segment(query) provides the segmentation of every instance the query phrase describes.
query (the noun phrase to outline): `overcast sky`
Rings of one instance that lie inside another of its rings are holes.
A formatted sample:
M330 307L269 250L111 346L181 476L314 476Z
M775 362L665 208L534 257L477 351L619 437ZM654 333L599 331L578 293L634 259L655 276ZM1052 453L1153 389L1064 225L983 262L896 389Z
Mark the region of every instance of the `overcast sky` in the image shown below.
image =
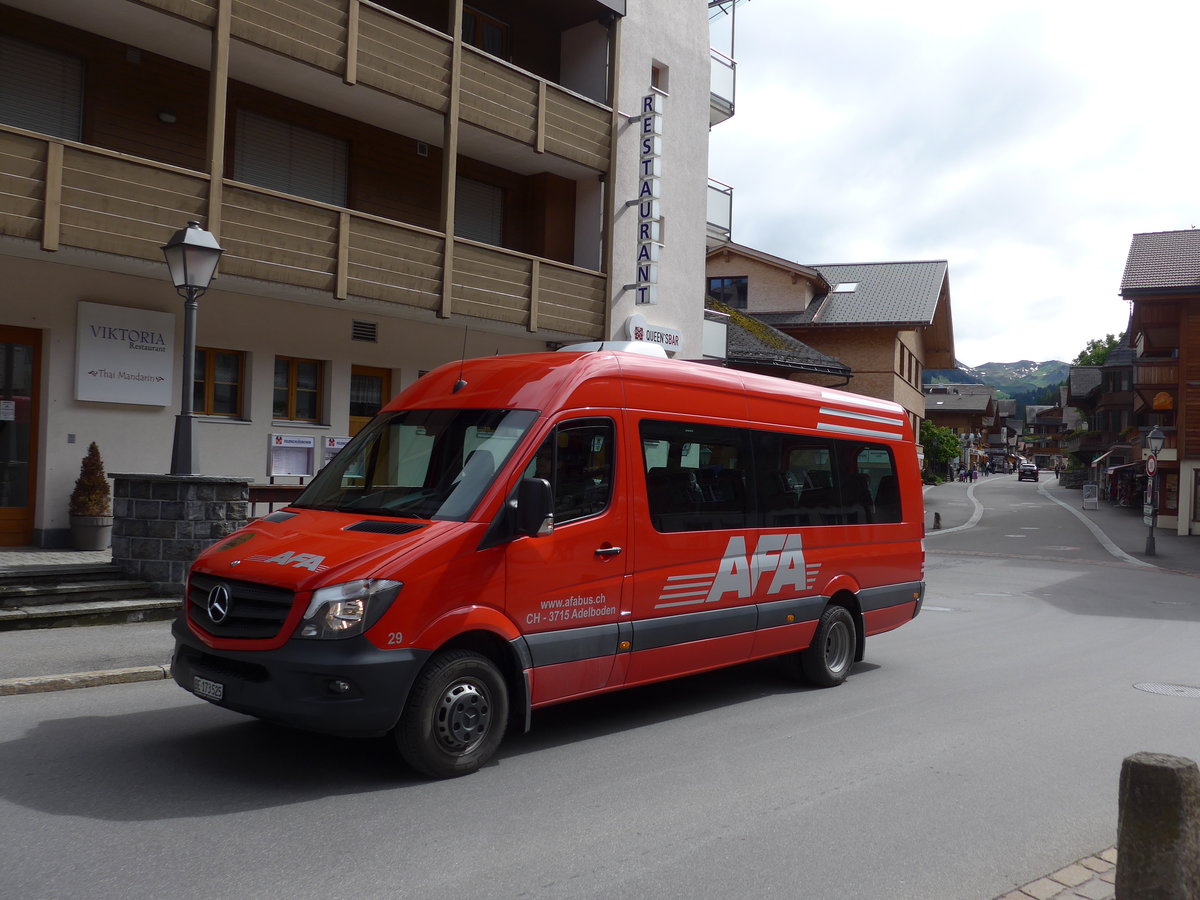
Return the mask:
M1092 338L1125 330L1129 307L1117 294L1132 234L1200 226L1200 71L1196 67L1200 3L1190 0L1089 3L1078 0L913 0L747 0L737 10L735 57L738 61L736 115L711 130L709 176L734 186L733 241L806 265L933 259L948 260L956 356L968 366L1025 359L1071 361Z

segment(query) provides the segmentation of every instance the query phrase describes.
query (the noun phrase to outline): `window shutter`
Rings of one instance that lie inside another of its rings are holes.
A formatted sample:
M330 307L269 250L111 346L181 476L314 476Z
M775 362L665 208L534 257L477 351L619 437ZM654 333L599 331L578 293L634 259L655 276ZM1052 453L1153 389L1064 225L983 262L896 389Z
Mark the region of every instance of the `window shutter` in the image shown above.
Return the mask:
M0 120L13 126L69 140L81 140L83 69L83 60L6 37L0 37Z
M498 246L503 244L504 195L502 188L461 176L456 179L455 234L460 237Z
M344 140L247 111L238 111L235 145L235 178L262 187L342 207L347 206L348 143Z

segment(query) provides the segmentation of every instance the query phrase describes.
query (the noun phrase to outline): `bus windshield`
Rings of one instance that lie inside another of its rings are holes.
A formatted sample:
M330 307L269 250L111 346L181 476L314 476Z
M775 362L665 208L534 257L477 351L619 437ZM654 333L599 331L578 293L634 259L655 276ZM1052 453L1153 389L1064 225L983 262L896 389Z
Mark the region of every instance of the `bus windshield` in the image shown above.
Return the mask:
M399 411L376 418L319 473L292 506L296 508L317 509L406 518L465 521L538 416L536 411L483 409L424 409Z

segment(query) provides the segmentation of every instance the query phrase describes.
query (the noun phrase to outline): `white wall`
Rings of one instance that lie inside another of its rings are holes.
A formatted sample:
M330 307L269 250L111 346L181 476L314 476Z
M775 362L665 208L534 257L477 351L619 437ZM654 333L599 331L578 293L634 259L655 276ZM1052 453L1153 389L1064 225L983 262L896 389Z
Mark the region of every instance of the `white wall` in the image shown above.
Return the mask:
M709 35L705 4L692 0L631 0L621 27L617 106L622 118L614 170L613 289L612 338L625 338L623 327L628 316L641 313L651 325L665 326L683 333L679 357L698 358L702 355L702 336L708 160L708 116L710 89ZM659 268L658 305L635 305L633 293L621 289L636 280L638 209L623 204L637 197L640 155L637 124L625 124L624 116L640 112L641 98L651 92L651 69L655 64L667 67L668 79L663 117L662 212L664 222L663 247Z
M393 394L415 381L419 373L459 357L465 337L462 318L449 325L387 316L360 308L323 306L238 293L215 287L199 299L197 345L246 351L245 421L200 417L196 428L201 473L250 477L259 482L267 481L268 435L275 433L346 437L351 365L391 369ZM48 253L46 260L0 257L0 277L6 285L4 323L43 331L40 374L42 415L38 444L39 464L35 529L67 528L67 500L90 441L97 442L108 473L166 473L170 468L175 416L179 410L183 352L176 353L168 407L75 400L76 313L78 300L175 314L175 348L183 347L183 302L172 290L163 264L161 278L148 278L59 264ZM319 425L271 421L274 359L277 354L326 361L326 423ZM545 350L544 341L471 330L467 334L467 357ZM378 343L351 341L351 326L354 319L378 323Z

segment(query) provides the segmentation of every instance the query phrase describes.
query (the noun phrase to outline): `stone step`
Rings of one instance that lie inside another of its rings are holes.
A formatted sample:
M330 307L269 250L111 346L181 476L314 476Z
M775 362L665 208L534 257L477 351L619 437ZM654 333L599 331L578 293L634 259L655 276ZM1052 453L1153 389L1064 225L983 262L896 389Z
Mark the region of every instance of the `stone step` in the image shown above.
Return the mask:
M123 578L121 570L113 563L92 563L87 564L23 565L0 568L0 587L15 584L42 584L63 581L79 582L90 580L111 580Z
M98 580L80 581L49 581L31 584L0 584L0 609L30 606L39 606L88 601L113 601L139 599L149 597L156 593L150 585L144 582L126 579Z
M183 602L180 598L162 597L146 597L134 599L66 602L47 604L34 604L0 609L0 631L105 624L115 624L170 620L178 614Z

